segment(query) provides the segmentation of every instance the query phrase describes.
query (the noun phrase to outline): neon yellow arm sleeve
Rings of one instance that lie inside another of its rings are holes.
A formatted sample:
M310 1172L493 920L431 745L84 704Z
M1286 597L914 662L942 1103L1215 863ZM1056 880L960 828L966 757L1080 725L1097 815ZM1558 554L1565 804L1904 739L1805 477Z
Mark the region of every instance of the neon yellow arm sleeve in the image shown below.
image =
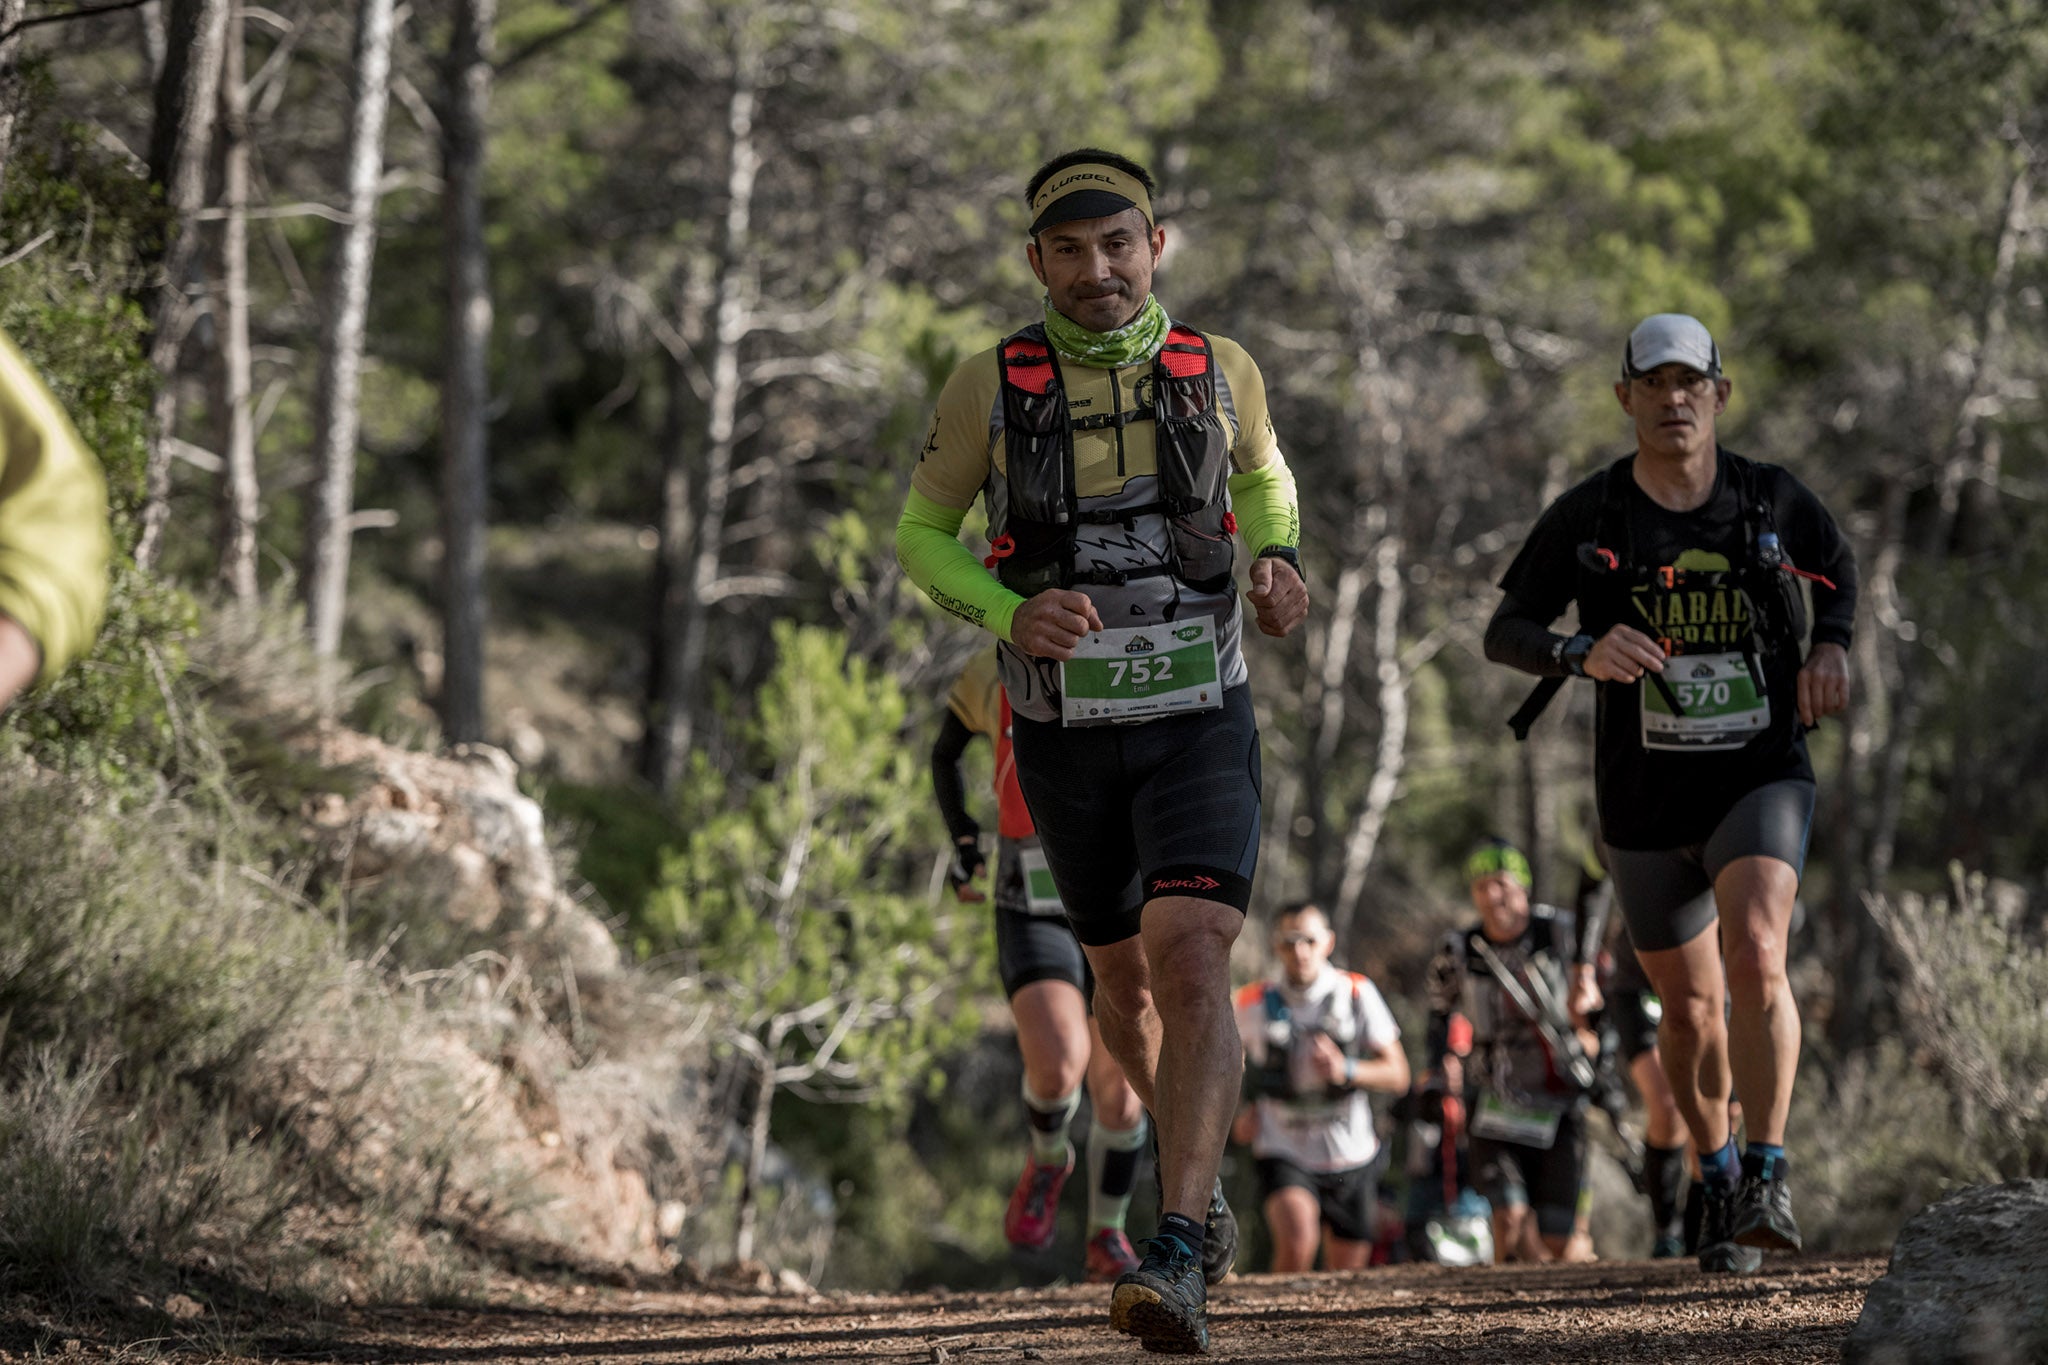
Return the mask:
M1277 456L1270 463L1258 469L1230 476L1228 485L1242 541L1253 556L1272 546L1278 545L1299 548L1300 524L1296 483L1284 459Z
M940 607L966 622L989 630L1007 642L1016 610L1025 600L993 577L957 537L966 512L946 506L911 490L896 530L896 557L909 579Z
M42 654L39 681L46 681L93 644L105 605L110 544L106 490L101 471L52 395L10 340L0 335L0 608L35 640Z

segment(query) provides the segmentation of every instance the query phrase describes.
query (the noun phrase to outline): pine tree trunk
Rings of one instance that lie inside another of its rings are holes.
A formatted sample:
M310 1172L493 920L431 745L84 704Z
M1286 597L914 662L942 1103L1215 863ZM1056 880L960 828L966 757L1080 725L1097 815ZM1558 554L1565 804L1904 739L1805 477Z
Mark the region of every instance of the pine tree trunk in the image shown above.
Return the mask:
M1349 831L1336 907L1338 940L1346 943L1365 889L1366 877L1405 768L1409 679L1401 664L1399 626L1405 604L1406 579L1400 568L1404 542L1398 534L1386 534L1375 547L1374 561L1378 601L1372 640L1381 724L1372 776L1368 781L1364 804Z
M642 758L642 776L661 791L673 790L687 760L689 726L674 723L689 707L690 694L675 675L669 642L680 639L686 615L688 567L694 558L692 542L693 515L690 458L690 414L694 403L683 364L672 358L667 368L669 400L661 440L663 465L659 502L658 538L649 629L649 664Z
M19 76L18 61L21 49L21 38L18 33L0 42L0 189L4 189L6 171L10 163L15 127L20 114L23 91ZM0 0L0 31L10 30L25 16L26 0Z
M238 10L230 16L225 39L220 89L220 124L217 142L221 163L222 213L217 269L220 282L219 342L214 397L222 471L218 508L217 574L223 585L238 602L251 603L258 593L256 524L260 509L251 406L247 210L250 181L250 150L248 141L244 19Z
M774 1072L784 1034L784 1027L779 1020L770 1026L765 1060L757 1060L758 1075L748 1128L748 1144L735 1222L734 1261L746 1261L754 1256L758 1218L760 1177L765 1165L776 1085Z
M187 295L200 238L195 219L205 199L206 171L218 90L228 0L166 0L166 56L155 89L155 106L148 169L151 182L160 188L170 216L163 241L154 245L160 280L147 304L151 322L148 356L160 379L152 410L151 441L145 468L145 497L136 552L137 565L152 569L159 555L169 512L170 463L177 416L177 373L184 342L196 315Z
M321 346L321 367L315 429L315 481L308 515L301 588L306 607L308 631L316 654L330 658L338 652L345 612L360 410L360 379L376 230L378 186L382 176L384 122L388 99L393 16L392 0L360 0L355 31L353 100L348 152L348 214L331 271Z
M444 183L444 249L448 287L445 375L442 400L444 565L442 586L445 668L439 708L444 734L450 742L474 741L483 737L483 692L488 453L488 359L493 313L483 218L486 118L491 92L491 54L497 0L458 0L455 27L444 75L445 103L442 124Z
M660 771L650 774L663 792L679 781L695 736L694 724L704 690L703 673L710 621L722 568L721 555L731 490L731 474L741 388L740 346L754 326L755 278L749 255L751 209L760 160L753 129L756 98L752 65L743 57L737 64L728 111L729 150L727 195L709 369L710 389L703 430L704 463L701 497L690 538L694 550L675 610L678 621L664 642L664 705L653 721L664 733L648 747L662 755Z

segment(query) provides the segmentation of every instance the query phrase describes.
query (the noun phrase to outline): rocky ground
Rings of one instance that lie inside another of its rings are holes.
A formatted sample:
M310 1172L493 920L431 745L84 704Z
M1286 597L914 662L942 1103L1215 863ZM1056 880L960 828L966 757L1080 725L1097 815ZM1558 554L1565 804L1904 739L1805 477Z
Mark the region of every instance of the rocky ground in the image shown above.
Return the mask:
M371 1363L628 1361L662 1365L741 1361L1052 1362L1134 1361L1148 1357L1106 1327L1106 1291L1090 1286L980 1294L851 1295L780 1292L772 1295L524 1284L499 1307L339 1310L310 1321L170 1322L151 1335L58 1338L18 1320L0 1327L0 1361L61 1357L77 1360L193 1359ZM1884 1262L1864 1258L1773 1261L1755 1278L1703 1277L1687 1264L1633 1262L1458 1271L1416 1265L1347 1275L1235 1277L1212 1298L1213 1359L1249 1365L1318 1361L1507 1362L1757 1362L1834 1361Z

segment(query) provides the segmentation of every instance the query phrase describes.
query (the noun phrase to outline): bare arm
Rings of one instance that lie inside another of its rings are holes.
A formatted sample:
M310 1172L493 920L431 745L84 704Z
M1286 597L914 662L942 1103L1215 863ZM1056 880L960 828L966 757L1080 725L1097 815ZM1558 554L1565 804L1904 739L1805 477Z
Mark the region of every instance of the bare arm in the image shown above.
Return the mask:
M10 617L0 613L0 711L4 711L15 699L35 681L41 669L41 651L26 629Z

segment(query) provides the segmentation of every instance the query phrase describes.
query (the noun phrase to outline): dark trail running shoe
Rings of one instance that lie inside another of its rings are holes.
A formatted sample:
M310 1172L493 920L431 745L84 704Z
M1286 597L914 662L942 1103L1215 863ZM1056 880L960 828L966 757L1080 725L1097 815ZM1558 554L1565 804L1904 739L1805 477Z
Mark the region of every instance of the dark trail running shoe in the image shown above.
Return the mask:
M1201 1260L1206 1284L1212 1286L1221 1283L1229 1274L1234 1264L1238 1241L1238 1223L1224 1196L1219 1174L1215 1182L1206 1215L1205 1240ZM1155 1195L1159 1209L1164 1213L1163 1170L1159 1157L1157 1120L1151 1123L1151 1150Z
M1139 1266L1117 1278L1111 1300L1111 1324L1117 1331L1136 1337L1147 1351L1176 1354L1201 1354L1207 1351L1206 1293L1201 1262L1175 1237L1160 1236L1139 1243L1145 1254Z
M1216 1286L1227 1277L1233 1266L1238 1244L1238 1223L1224 1196L1219 1178L1213 1189L1206 1217L1205 1241L1202 1258L1203 1277L1207 1285Z
M1783 1176L1765 1177L1750 1176L1744 1179L1734 1197L1732 1213L1732 1240L1744 1247L1798 1251L1802 1246L1802 1238L1790 1207L1789 1189Z
M1720 1195L1708 1192L1704 1196L1699 1244L1698 1261L1702 1271L1743 1275L1754 1274L1761 1267L1762 1253L1754 1248L1736 1244L1732 1232L1736 1195Z

